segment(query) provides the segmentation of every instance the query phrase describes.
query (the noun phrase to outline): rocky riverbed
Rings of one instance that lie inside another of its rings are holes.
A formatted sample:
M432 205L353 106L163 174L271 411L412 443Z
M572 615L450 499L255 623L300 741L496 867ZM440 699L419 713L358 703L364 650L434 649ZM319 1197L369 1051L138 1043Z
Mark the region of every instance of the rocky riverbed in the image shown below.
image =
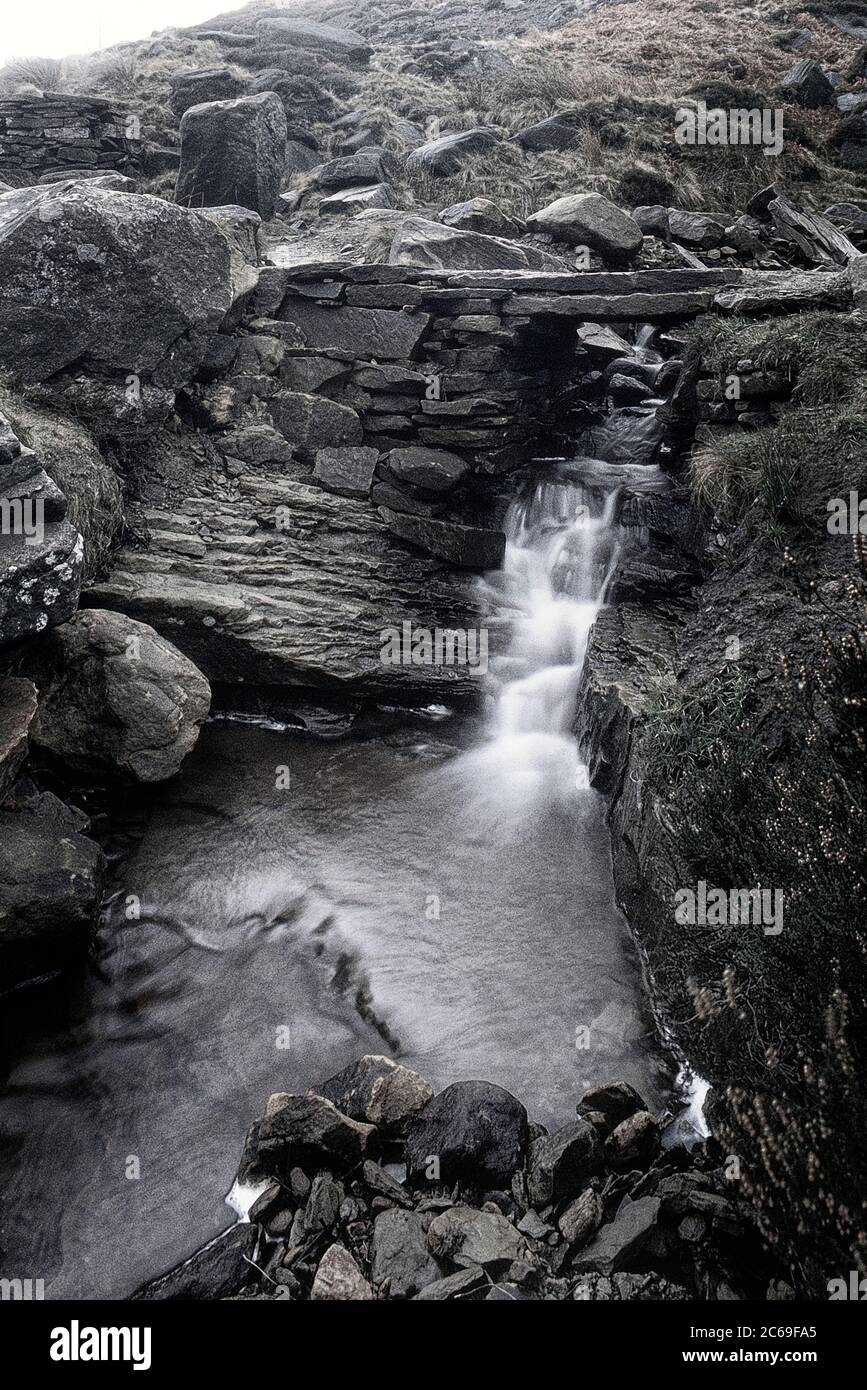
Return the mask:
M264 1300L671 1300L793 1296L766 1259L749 1206L733 1193L717 1148L691 1134L689 1148L672 1137L633 1088L620 1081L596 1087L581 1096L574 1118L551 1132L529 1119L524 1105L504 1088L482 1081L455 1082L437 1095L418 1073L383 1056L365 1056L304 1095L273 1094L248 1136L233 1195L247 1217L178 1270L138 1292L142 1300L207 1296Z

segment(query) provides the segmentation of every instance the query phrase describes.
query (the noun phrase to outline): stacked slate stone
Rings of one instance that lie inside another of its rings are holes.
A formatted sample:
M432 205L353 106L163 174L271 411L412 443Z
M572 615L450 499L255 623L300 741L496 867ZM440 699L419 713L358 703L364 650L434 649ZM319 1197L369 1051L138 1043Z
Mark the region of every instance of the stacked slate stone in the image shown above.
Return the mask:
M69 170L109 169L135 173L142 145L127 114L107 99L67 94L48 94L44 96L0 99L0 172L36 175L56 170L60 175Z
M238 1195L253 1199L248 1218L178 1269L139 1291L138 1299L238 1297L267 1300L575 1300L720 1298L766 1295L773 1270L758 1241L750 1208L725 1176L711 1145L664 1147L661 1126L632 1087L621 1081L585 1092L574 1118L552 1133L529 1121L524 1105L504 1088L482 1081L455 1082L435 1097L423 1077L386 1057L365 1056L306 1095L274 1094L249 1134L238 1177Z

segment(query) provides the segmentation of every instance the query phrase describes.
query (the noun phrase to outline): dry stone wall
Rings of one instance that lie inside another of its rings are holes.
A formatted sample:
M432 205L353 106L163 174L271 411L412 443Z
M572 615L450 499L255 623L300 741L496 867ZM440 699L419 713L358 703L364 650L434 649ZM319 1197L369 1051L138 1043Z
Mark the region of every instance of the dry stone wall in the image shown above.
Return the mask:
M49 94L41 97L17 97L0 100L0 174L36 176L54 171L62 174L70 170L134 170L141 146L136 120L109 100L68 94Z

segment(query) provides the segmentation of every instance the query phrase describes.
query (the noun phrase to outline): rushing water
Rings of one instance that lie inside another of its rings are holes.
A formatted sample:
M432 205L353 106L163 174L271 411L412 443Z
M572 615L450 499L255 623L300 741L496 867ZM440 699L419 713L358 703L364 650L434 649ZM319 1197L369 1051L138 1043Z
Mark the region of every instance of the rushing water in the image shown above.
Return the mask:
M211 724L181 775L163 791L119 864L93 960L77 977L20 990L5 1000L4 1047L9 1079L0 1118L5 1150L2 1273L45 1278L49 1296L121 1296L174 1263L228 1223L225 1204L245 1131L271 1091L312 1086L364 1051L388 1051L421 1070L437 1086L474 1076L500 1082L524 1100L532 1116L550 1125L569 1119L585 1086L621 1076L657 1102L666 1078L643 997L639 963L614 897L602 802L589 787L570 729L585 646L616 557L613 492L596 504L577 484L550 476L511 509L505 568L485 581L491 627L506 637L486 679L487 712L482 733L440 713L378 737L325 742L270 729Z

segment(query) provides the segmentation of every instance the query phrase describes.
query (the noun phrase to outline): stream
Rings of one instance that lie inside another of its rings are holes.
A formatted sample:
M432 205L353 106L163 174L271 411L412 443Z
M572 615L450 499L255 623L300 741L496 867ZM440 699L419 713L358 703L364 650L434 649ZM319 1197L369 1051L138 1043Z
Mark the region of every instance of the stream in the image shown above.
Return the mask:
M617 560L616 488L600 502L551 469L510 506L505 566L482 582L496 656L483 680L485 712L480 722L440 707L389 721L368 737L316 738L289 729L214 719L181 773L148 804L118 861L92 959L76 974L19 989L3 1001L2 1062L7 1084L0 1105L4 1206L0 1236L5 1266L45 1281L47 1298L122 1298L205 1243L233 1219L226 1204L247 1128L271 1092L312 1087L364 1052L387 1052L423 1073L437 1090L456 1079L479 1078L505 1085L549 1128L570 1119L586 1087L620 1077L660 1108L671 1091L671 1064L659 1045L635 946L615 901L603 801L589 786L571 727L587 638Z

